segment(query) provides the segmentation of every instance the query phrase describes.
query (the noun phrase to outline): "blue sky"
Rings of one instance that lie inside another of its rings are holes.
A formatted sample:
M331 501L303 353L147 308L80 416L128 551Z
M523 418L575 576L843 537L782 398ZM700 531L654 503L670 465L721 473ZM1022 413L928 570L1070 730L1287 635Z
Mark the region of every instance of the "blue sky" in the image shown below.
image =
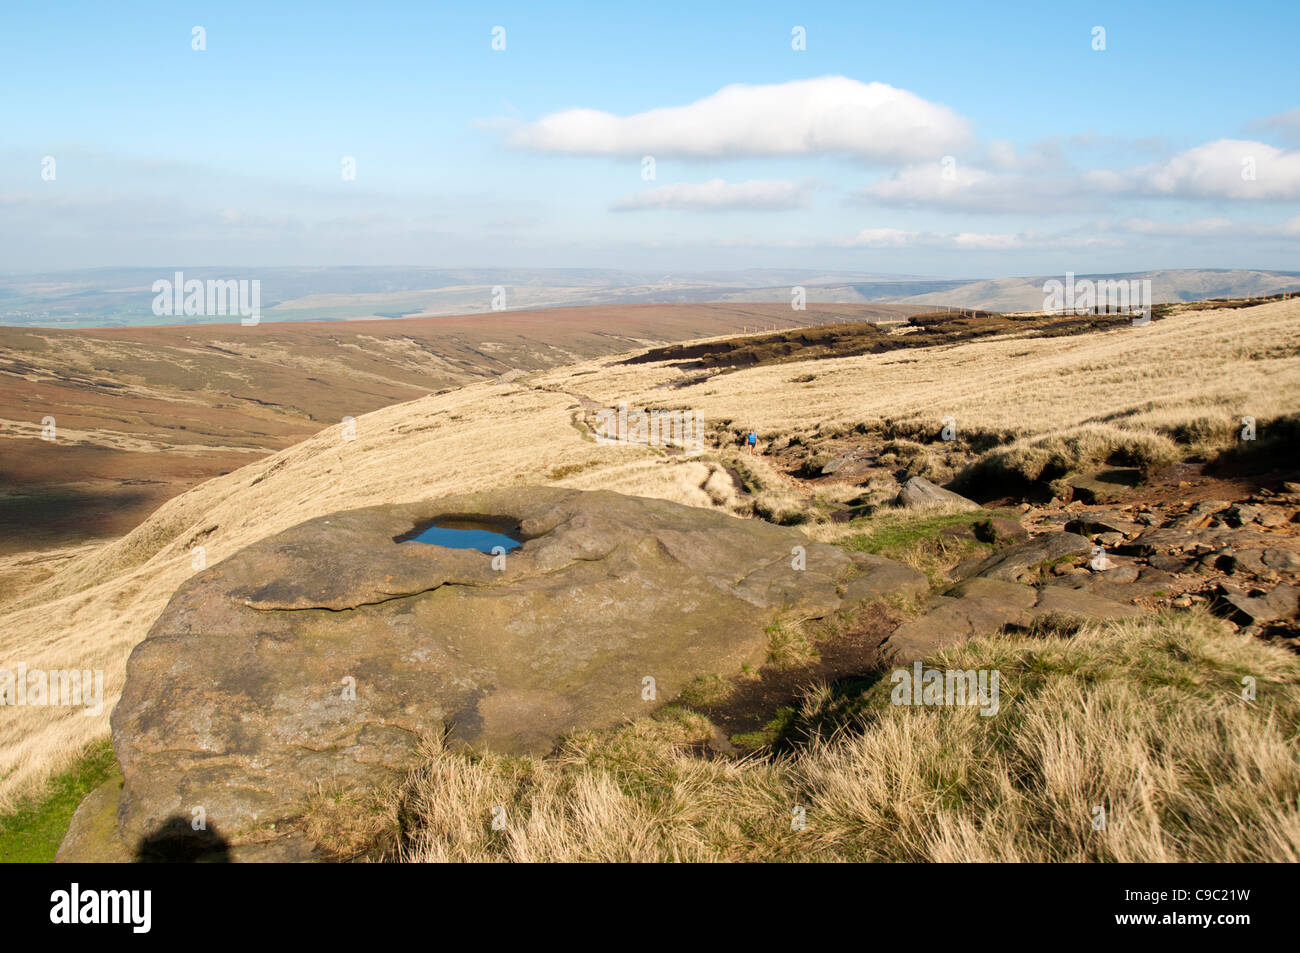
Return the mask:
M1148 3L539 4L339 3L61 3L6 0L0 18L0 271L136 265L385 265L663 269L801 267L962 277L1193 267L1300 268L1300 3ZM806 30L806 50L791 49L795 26ZM192 49L193 27L204 27L206 50ZM355 181L341 176L343 157L355 158ZM505 28L505 50L491 49L495 26ZM643 178L643 156L654 156L654 179ZM1105 28L1105 50L1093 49L1097 26Z

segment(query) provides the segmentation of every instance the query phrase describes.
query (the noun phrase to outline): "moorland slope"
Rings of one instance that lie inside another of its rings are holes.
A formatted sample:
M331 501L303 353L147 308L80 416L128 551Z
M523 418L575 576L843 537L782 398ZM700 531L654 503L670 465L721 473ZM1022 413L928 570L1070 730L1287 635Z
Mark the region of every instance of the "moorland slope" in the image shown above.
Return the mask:
M768 447L783 441L806 449L845 434L895 439L900 432L936 443L943 418L956 420L964 460L1017 451L1073 433L1188 450L1188 432L1218 438L1234 433L1242 416L1254 417L1262 431L1300 405L1300 300L1242 309L1174 312L1148 325L1053 337L1011 333L931 347L768 364L721 373L692 374L668 362L629 364L607 355L506 380L482 380L357 415L354 440L337 423L250 465L208 480L167 502L127 535L71 554L51 577L11 596L0 612L2 656L47 668L103 668L106 686L105 710L98 718L56 707L12 709L0 727L0 761L11 768L0 781L0 806L63 767L86 743L106 733L108 714L121 691L126 656L153 624L178 586L196 571L196 546L207 566L292 525L335 511L385 503L409 503L481 488L535 484L610 490L747 515L799 509L804 530L816 538L835 533L835 523L807 504L820 490L802 483L780 457L742 454L737 437L754 428ZM669 447L597 444L588 423L593 408L620 404L698 410L709 427L709 448L696 458Z

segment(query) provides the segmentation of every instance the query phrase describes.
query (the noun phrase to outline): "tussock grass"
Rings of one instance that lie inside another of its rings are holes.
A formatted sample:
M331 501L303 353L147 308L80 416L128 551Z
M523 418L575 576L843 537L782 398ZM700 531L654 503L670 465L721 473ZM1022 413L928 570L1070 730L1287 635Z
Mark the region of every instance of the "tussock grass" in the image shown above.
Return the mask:
M990 487L1015 488L1058 479L1069 474L1111 465L1136 467L1147 473L1176 461L1180 456L1178 449L1170 438L1158 433L1131 430L1109 425L1085 425L1043 437L1017 441L1006 447L993 450L961 472L954 482L955 489L977 492Z
M394 845L396 834L399 829L402 807L401 790L397 784L368 789L345 789L321 784L309 801L301 822L302 831L319 846L327 857L336 860L352 860L372 851Z
M817 661L820 656L816 645L817 639L807 624L812 620L802 617L786 615L774 622L765 630L768 638L767 664L778 670L800 668Z
M691 707L709 707L723 703L734 694L735 688L733 683L717 674L704 674L696 677L679 693L679 701L684 705Z
M1221 451L1215 455L1215 464L1229 463L1266 468L1288 460L1293 466L1296 459L1296 448L1300 443L1300 414L1293 413L1267 419L1257 419L1255 439L1247 441L1240 440L1240 420L1233 421L1227 437L1212 445L1212 449Z
M934 667L1000 671L1000 711L988 718L971 708L893 706L889 678L848 696L825 687L809 694L794 717L807 728L807 741L788 754L733 760L703 759L695 747L710 734L705 720L679 709L611 731L572 738L551 758L472 757L433 747L408 782L403 846L392 855L406 861L630 861L861 860L882 861L1300 861L1300 659L1284 650L1226 631L1207 614L1180 614L1082 626L1071 638L998 637L977 640L929 660ZM1242 699L1242 678L1256 679L1257 700ZM806 830L792 829L792 810L806 813ZM1103 831L1092 826L1098 805L1107 813ZM493 808L502 808L503 830L492 830Z

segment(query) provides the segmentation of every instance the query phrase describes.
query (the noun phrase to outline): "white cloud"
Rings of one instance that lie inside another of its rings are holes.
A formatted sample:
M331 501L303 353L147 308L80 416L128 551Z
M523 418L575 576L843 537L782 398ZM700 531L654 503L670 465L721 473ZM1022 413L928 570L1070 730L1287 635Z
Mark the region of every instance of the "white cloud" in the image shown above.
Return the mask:
M1114 225L1112 230L1133 234L1149 236L1203 236L1239 233L1241 226L1227 219L1219 218L1210 218L1191 221L1163 221L1144 218L1128 218Z
M719 177L701 183L675 183L647 189L615 202L610 208L617 211L664 209L706 211L725 210L785 210L800 207L807 203L806 191L790 180L752 180L741 183L728 183Z
M1095 210L1097 197L1083 192L1078 177L1037 176L1020 173L993 173L957 161L946 178L940 162L926 165L907 167L858 191L854 199L879 205L897 207L931 207L986 212L1058 212Z
M1083 179L1090 185L1103 191L1183 198L1210 198L1287 200L1300 199L1300 150L1283 150L1257 141L1222 139L1195 147L1164 161L1120 172L1099 170L1087 173ZM1253 166L1253 178L1245 175Z
M1005 140L991 140L985 145L983 157L979 164L1003 171L1047 171L1063 168L1066 163L1058 139L1046 139L1028 144L1023 151L1019 151L1013 142Z
M863 83L840 75L766 85L731 84L711 95L684 106L658 108L624 117L589 109L574 109L551 114L514 130L507 138L512 146L550 152L637 157L645 155L701 158L833 154L845 154L880 163L912 162L941 156L971 141L968 122L949 108L930 102L910 92L877 82Z

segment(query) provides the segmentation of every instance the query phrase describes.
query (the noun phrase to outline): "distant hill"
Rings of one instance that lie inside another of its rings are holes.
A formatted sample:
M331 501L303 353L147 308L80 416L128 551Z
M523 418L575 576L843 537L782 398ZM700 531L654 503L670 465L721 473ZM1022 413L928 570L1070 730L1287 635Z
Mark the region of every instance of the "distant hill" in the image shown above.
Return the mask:
M1183 302L1219 298L1261 297L1281 292L1300 291L1300 272L1277 272L1250 270L1212 270L1181 269L1115 274L1079 274L1075 279L1150 279L1153 303ZM1025 311L1042 309L1044 300L1043 283L1049 279L1064 280L1064 274L1029 278L1005 278L966 283L941 290L892 299L909 303L986 309L1000 311Z
M30 275L0 275L0 325L55 328L134 327L182 323L197 325L228 323L229 317L159 318L152 313L153 282L182 270L186 279L255 279L261 282L261 304L264 322L367 320L491 313L495 290L503 287L506 307L511 311L584 305L789 302L795 285L805 288L807 302L822 304L900 303L1013 311L1041 308L1043 281L1063 275L974 280L802 269L760 269L680 273L640 272L606 269L446 269L387 267L269 268L161 267L92 270ZM1154 302L1186 301L1214 297L1251 297L1300 289L1300 272L1185 269L1138 272L1127 275L1078 275L1091 278L1150 278Z
M494 289L503 288L507 310L578 305L763 301L790 301L793 285L810 288L810 301L830 303L875 301L936 289L944 284L861 273L771 269L680 274L599 269L448 269L385 267L273 268L159 266L0 276L0 325L68 328L229 323L230 317L160 317L153 315L153 283L182 271L185 279L212 280L246 279L259 281L263 321L327 321L476 314L493 311ZM905 283L876 294L815 291L901 280Z

